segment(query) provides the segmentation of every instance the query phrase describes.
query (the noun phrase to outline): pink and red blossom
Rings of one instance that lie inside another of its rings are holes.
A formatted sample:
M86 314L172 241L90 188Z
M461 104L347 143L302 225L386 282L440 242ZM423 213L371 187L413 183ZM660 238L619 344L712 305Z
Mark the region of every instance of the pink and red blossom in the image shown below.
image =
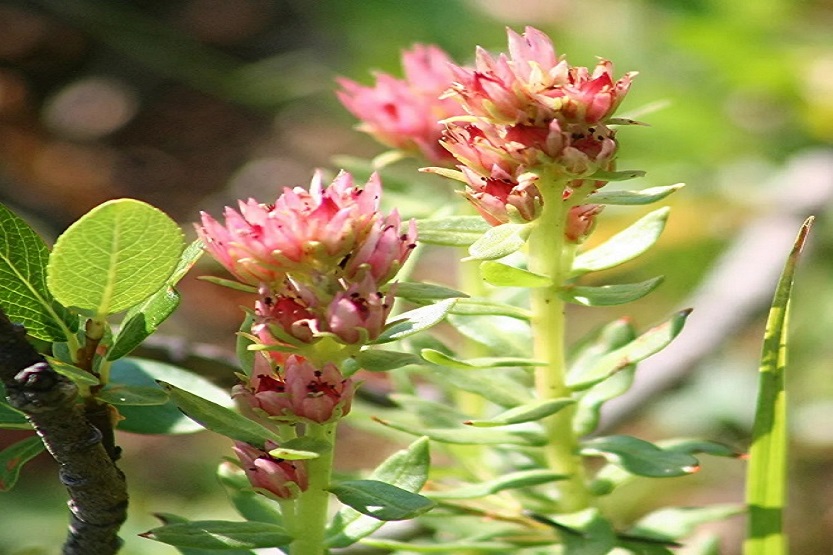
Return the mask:
M270 455L269 451L276 449L278 445L268 439L265 443L265 450L253 446L246 443L237 441L233 447L250 482L254 488L264 490L282 499L293 499L308 488L308 478L304 461L292 461L276 458Z
M361 85L351 80L342 78L337 81L343 89L337 92L338 98L347 109L363 122L358 127L385 145L405 151L418 152L431 163L446 164L451 160L450 155L438 144L443 128L439 121L465 113L463 109L456 101L440 97L451 85L453 78L451 67L452 61L446 53L434 46L415 45L412 49L403 53L402 60L405 75L403 79L397 79L385 73L377 73L375 85L371 87Z

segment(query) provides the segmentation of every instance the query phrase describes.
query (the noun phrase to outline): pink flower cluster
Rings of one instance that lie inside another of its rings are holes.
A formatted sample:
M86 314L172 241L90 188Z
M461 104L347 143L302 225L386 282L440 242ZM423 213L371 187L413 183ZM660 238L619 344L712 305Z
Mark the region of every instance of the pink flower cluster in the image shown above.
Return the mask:
M337 80L343 89L337 92L338 97L347 109L363 122L359 127L385 145L405 151L417 152L433 164L447 164L453 161L452 156L438 143L444 128L439 121L465 113L463 108L453 100L441 97L453 80L451 60L447 54L435 46L414 45L413 49L403 53L402 60L405 76L403 80L384 73L377 73L375 86L369 87L344 78Z
M308 488L308 479L305 466L301 461L292 461L276 458L268 453L279 446L268 439L265 443L265 449L260 449L243 442L235 442L233 448L241 463L243 469L253 487L282 499L293 499Z

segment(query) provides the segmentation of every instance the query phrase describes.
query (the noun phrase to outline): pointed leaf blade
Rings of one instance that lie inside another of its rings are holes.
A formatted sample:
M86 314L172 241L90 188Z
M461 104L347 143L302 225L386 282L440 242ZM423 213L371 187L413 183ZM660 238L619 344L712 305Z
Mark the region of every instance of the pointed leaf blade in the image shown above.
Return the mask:
M685 184L679 183L674 185L653 187L636 191L615 190L607 191L605 187L594 193L589 197L588 201L595 204L618 205L645 205L653 203L663 199L682 188Z
M155 528L139 536L177 547L201 549L225 550L238 549L251 549L282 546L291 542L292 538L283 527L273 524L258 522L199 521L192 521L184 523L176 523Z
M572 275L577 276L590 272L611 268L633 259L646 251L657 241L665 226L670 209L665 206L648 214L629 227L615 235L602 244L577 256L573 264Z
M649 442L629 436L618 435L590 439L582 443L581 450L582 455L599 455L604 457L609 461L620 466L629 473L640 476L660 478L688 475L699 470L699 463L696 458L684 453L664 450Z
M467 247L477 241L491 226L479 216L455 216L439 219L417 220L417 226L418 236L421 243L449 246L456 246Z
M626 284L619 284L599 286L566 286L559 292L559 296L565 301L585 306L612 306L624 304L635 301L647 295L659 286L664 280L663 275L642 282Z
M398 340L420 332L437 324L443 320L455 304L456 300L452 298L443 300L431 305L424 306L401 314L392 322L388 326L373 343L380 344Z
M507 490L529 487L566 479L567 475L557 473L547 470L538 469L525 471L514 472L489 481L483 482L448 490L442 490L426 492L426 496L432 499L450 500L455 499L476 499Z
M509 286L530 288L539 287L547 287L552 285L552 279L546 276L534 273L523 269L510 266L489 260L480 264L480 270L483 280L492 285L503 287Z
M10 491L17 482L21 470L24 465L43 451L44 451L44 446L39 436L32 436L16 443L8 447L0 452L0 492Z
M155 406L165 404L168 400L168 396L163 390L158 387L128 385L110 383L97 394L96 398L110 404L120 406Z
M434 507L435 503L420 495L377 480L353 480L341 482L330 487L330 491L344 504L351 507L361 513L383 521L394 521L411 519L425 513Z
M537 400L531 403L519 406L487 419L471 420L465 422L465 424L475 427L482 428L489 428L537 421L556 413L566 407L576 403L572 398L559 398L557 399L551 399Z
M522 248L533 228L528 224L505 223L488 229L478 240L469 247L469 255L465 260L495 260L516 252Z

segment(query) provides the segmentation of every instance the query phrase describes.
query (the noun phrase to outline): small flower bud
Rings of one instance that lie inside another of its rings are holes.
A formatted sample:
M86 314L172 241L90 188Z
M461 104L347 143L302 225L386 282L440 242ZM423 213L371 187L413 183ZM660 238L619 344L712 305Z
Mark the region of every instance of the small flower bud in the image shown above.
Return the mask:
M268 439L265 443L265 451L243 442L235 442L233 449L237 455L246 474L253 488L262 490L282 499L293 499L308 488L308 479L305 465L303 461L290 461L273 457L268 453L279 446Z

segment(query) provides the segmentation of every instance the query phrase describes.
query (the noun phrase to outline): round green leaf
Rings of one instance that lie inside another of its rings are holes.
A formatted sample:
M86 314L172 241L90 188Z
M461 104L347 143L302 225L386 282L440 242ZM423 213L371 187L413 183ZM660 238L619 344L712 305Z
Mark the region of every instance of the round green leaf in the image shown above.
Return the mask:
M102 315L118 313L138 304L161 288L174 270L183 249L182 233L177 224L161 211L145 203L132 199L118 199L99 205L73 224L60 236L50 257L47 269L47 284L51 293L63 304Z

